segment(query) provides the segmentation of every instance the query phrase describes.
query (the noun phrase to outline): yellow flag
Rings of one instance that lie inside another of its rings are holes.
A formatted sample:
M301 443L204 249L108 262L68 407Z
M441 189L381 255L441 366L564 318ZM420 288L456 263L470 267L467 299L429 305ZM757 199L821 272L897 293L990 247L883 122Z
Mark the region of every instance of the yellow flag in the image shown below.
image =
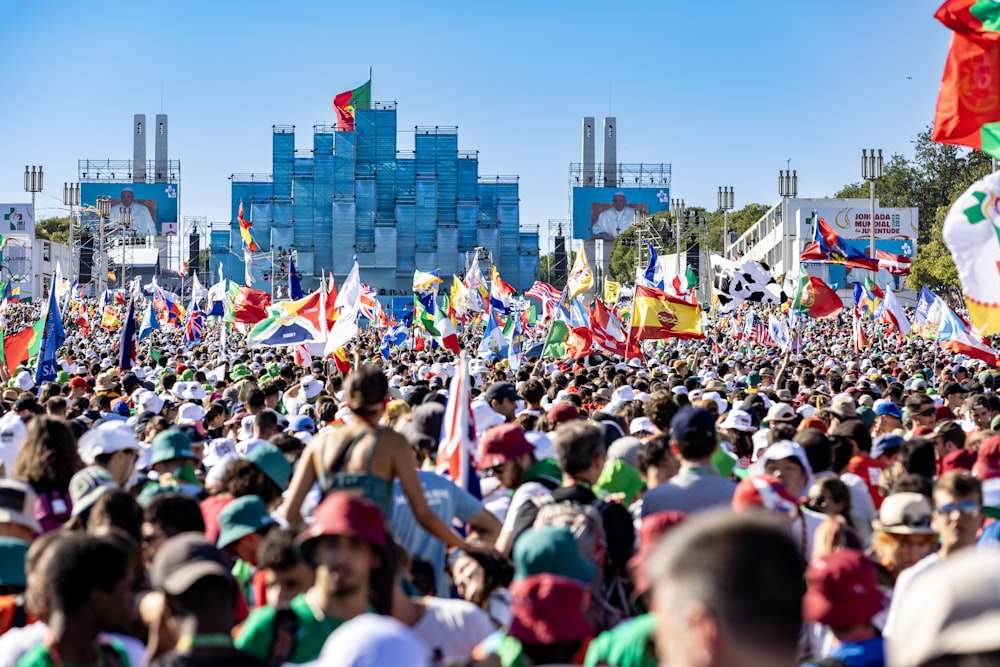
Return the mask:
M572 299L588 290L592 288L594 283L594 276L587 259L585 246L581 244L580 250L576 257L571 271L567 281L567 289L569 293L569 299Z
M604 289L604 303L613 308L617 303L619 299L621 286L619 282L608 280L606 279Z

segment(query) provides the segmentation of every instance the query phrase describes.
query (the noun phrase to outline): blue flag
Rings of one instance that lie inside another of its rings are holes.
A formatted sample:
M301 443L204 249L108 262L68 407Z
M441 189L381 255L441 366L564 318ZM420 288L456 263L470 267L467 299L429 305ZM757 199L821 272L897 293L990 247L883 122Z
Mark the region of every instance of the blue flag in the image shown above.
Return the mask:
M152 301L151 300L148 306L144 313L142 321L139 327L138 336L138 340L142 340L151 335L152 331L160 329L158 321L154 313Z
M56 276L52 275L41 345L38 356L35 375L35 385L40 386L45 382L52 381L56 379L59 368L57 362L57 351L66 338L61 317L55 295L56 291Z
M381 341L381 350L383 358L387 360L390 358L390 346L397 346L402 344L406 341L408 336L406 325L401 324L389 327L383 335Z
M658 254L650 243L646 242L650 255L649 261L645 270L644 275L647 286L654 287L661 290L665 288L663 272L658 263Z
M291 300L296 300L300 299L304 296L297 271L294 261L290 259L289 266L289 296Z
M134 298L130 298L125 318L122 324L122 329L119 347L119 368L123 371L131 369L136 355L136 330Z

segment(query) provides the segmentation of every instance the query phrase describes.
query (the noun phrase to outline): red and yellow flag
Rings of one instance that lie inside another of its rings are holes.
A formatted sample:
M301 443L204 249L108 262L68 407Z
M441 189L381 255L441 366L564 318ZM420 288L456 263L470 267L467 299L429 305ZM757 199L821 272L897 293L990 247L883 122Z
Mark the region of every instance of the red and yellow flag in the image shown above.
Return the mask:
M665 292L655 288L639 285L635 290L632 319L629 338L635 340L671 338L705 339L702 327L702 311L700 307L669 295Z
M337 115L337 131L355 131L355 113L357 109L368 110L371 106L371 79L364 84L353 90L340 93L335 96L333 103L333 107Z

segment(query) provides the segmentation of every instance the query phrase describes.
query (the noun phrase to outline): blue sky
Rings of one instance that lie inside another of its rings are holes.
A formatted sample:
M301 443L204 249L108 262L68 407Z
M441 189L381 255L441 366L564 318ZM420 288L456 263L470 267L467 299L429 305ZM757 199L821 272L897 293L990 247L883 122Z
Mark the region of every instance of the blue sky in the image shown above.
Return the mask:
M714 209L718 185L734 185L737 205L777 202L777 173L788 160L798 172L800 196L829 196L846 183L860 180L860 150L866 146L911 156L915 135L930 123L951 33L933 18L939 0L846 0L836 3L790 1L640 2L283 2L23 2L0 0L0 23L5 26L0 62L6 96L0 107L0 203L29 201L22 187L24 165L42 164L47 186L37 205L40 218L62 214L62 182L75 180L77 158L130 159L132 114L169 114L171 158L182 161L181 215L229 221L229 174L270 171L272 124L295 124L297 148L311 148L313 124L333 123L332 96L363 83L372 66L374 99L398 101L398 126L458 125L460 150L480 150L480 173L520 175L521 223L545 225L550 218L568 218L568 164L579 161L581 117L616 115L619 128L618 158L622 162L665 162L673 164L673 197ZM397 147L412 150L413 134L402 132Z

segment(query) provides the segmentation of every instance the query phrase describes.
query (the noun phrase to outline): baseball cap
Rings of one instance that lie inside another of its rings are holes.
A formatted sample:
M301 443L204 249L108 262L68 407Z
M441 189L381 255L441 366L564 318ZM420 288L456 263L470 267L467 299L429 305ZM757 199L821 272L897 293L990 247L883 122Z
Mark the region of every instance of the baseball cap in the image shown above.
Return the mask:
M496 400L502 400L506 398L516 401L520 398L513 384L506 382L494 382L487 390L485 396L487 403Z
M93 506L102 495L118 488L117 483L105 468L95 465L91 465L75 473L70 481L69 490L72 503L71 517L75 518Z
M121 421L105 421L82 435L78 444L78 449L83 460L91 465L96 457L126 450L140 451L140 446L134 428Z
M931 526L932 510L928 500L922 494L909 492L902 492L889 495L884 499L879 511L879 518L872 522L873 527L884 532L895 534L919 534L932 535L936 532Z
M871 458L877 458L884 455L890 454L900 449L904 441L902 436L891 433L887 433L881 435L875 439L870 454Z
M958 382L948 382L944 384L939 393L940 396L945 398L953 394L963 394L968 392Z
M203 534L193 532L179 533L165 541L155 555L150 572L152 586L172 595L181 595L199 581L210 576L218 577L234 582L225 557L221 551L206 541Z
M826 625L832 628L843 628L868 622L883 609L884 599L876 585L876 568L873 562L855 549L839 549L824 556L811 561L806 571L807 589L803 599L803 617L809 621Z
M706 410L699 408L686 407L678 412L671 421L670 428L670 438L677 441L696 442L714 441L716 437L715 420L711 413Z
M826 409L840 420L843 421L857 418L856 404L852 396L843 393L832 396L830 406Z
M288 432L302 432L315 433L316 429L313 419L307 415L293 415L289 417L289 423Z
M755 430L752 423L752 418L749 412L739 409L733 409L727 413L725 420L717 427L721 429L731 429L744 432L750 432Z
M582 419L584 418L575 405L567 401L559 401L547 412L547 418L550 424L554 426L564 422Z
M797 416L793 407L786 403L774 403L767 413L764 421L769 423L780 422L790 422L795 420Z
M23 482L10 479L0 479L0 523L14 524L27 528L36 534L41 532L41 526L35 516L37 497L31 486Z
M874 403L873 411L876 416L891 416L901 420L902 418L902 411L899 406L889 400L882 399Z
M656 428L652 421L647 416L640 416L631 420L629 429L629 433L633 435L641 432L656 433Z
M477 467L480 471L500 465L510 460L535 451L535 447L528 441L523 430L519 425L511 423L504 423L491 428L483 435Z
M243 537L254 533L263 528L276 523L275 519L269 515L267 508L262 499L255 495L246 495L238 498L226 505L219 515L219 520L220 531L217 546L221 549L237 541Z
M69 387L74 388L87 388L88 384L86 380L82 377L77 376L70 379L69 383Z
M315 539L325 536L337 535L351 537L365 540L379 548L384 548L386 539L385 520L377 505L369 500L357 497L344 492L336 492L324 499L315 512L313 525L299 535L297 540L308 563L310 548Z

